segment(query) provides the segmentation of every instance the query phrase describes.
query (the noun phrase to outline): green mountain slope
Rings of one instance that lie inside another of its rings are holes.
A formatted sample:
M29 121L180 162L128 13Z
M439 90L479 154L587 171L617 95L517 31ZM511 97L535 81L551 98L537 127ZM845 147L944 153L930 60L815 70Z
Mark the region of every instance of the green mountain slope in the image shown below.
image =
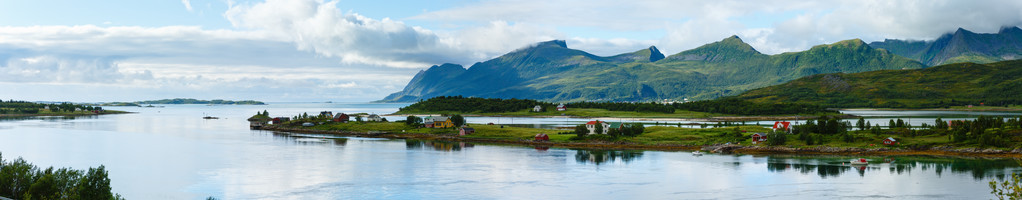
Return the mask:
M967 105L1015 105L1022 103L1022 59L985 64L965 63L951 64L916 70L886 70L847 74L843 73L813 75L782 84L749 91L736 97L762 103L773 102L806 103L845 108L859 107L906 108L933 108L950 106Z
M859 40L849 40L827 45L820 45L806 51L773 55L761 54L735 35L716 42L666 57L655 47L609 57L601 57L567 47L564 41L549 41L514 51L494 59L474 64L466 70L433 67L416 75L404 90L390 95L382 102L407 102L439 96L458 96L492 98L520 98L556 102L583 101L634 101L698 99L711 99L723 96L735 95L747 90L786 82L804 76L822 73L845 72L857 72L887 69L913 69L925 67L920 63L871 47Z
M1005 27L995 34L979 34L960 28L956 32L946 34L933 41L916 41L894 40L889 39L882 42L869 43L871 47L886 49L896 54L919 61L931 66L944 64L968 62L987 63L1022 58L1022 29L1015 27Z

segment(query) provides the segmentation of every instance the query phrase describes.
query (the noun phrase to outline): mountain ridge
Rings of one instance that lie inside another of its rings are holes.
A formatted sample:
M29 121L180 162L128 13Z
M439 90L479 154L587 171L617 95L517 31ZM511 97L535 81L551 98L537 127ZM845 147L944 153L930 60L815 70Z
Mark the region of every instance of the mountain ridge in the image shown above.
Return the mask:
M931 41L921 41L888 39L868 44L873 47L886 49L896 54L916 60L931 66L944 64L968 62L987 63L1022 58L1022 29L1016 26L1002 27L997 33L976 33L960 27L952 33L947 33Z
M719 41L661 58L663 54L654 46L633 52L606 57L597 56L583 51L569 48L562 39L538 43L483 62L475 63L461 74L457 69L439 76L433 67L417 74L402 91L391 94L379 102L407 102L439 96L459 96L493 98L522 98L556 102L587 101L657 101L665 99L679 101L684 98L708 99L737 94L746 90L782 83L807 75L838 72L854 72L885 69L922 68L926 65L893 54L881 49L875 49L857 39L816 46L806 51L769 55L762 54L736 36L730 36Z

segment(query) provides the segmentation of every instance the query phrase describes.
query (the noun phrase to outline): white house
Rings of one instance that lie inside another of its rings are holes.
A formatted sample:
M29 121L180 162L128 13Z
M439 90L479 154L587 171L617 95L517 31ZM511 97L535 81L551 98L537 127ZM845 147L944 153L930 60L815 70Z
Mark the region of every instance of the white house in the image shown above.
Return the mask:
M609 129L610 129L611 124L606 122L602 122L597 120L598 121L591 121L586 123L586 127L589 131L588 135L597 134L607 134ZM602 132L597 133L596 130L596 124L600 124L603 127Z
M533 109L532 111L535 112L542 112L542 107L540 105L536 105Z
M380 116L376 114L372 114L368 116L368 121L373 122L379 122L383 121L381 116Z

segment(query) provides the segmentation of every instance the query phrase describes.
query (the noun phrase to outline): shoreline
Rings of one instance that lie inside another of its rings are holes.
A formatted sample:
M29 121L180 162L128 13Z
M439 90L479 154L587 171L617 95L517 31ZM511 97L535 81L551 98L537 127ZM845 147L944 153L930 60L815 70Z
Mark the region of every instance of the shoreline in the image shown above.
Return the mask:
M300 128L287 128L270 126L258 130L291 132L300 133L325 134L371 138L406 139L415 139L464 142L486 143L520 145L539 147L579 148L617 150L645 150L668 151L695 151L700 150L715 153L730 154L734 153L760 155L796 154L805 155L890 156L948 156L971 157L1014 158L1022 158L1022 148L1011 150L986 149L972 148L957 149L947 146L913 150L884 148L871 149L842 147L829 147L823 146L800 148L795 147L773 146L716 145L693 146L689 145L650 145L619 143L595 142L569 143L544 141L499 139L487 138L470 138L460 137L456 134L444 135L413 133L400 133L382 132L378 133L341 131L313 130Z
M819 116L806 116L800 115L778 116L730 116L699 118L680 118L666 117L662 118L654 117L595 117L573 116L561 116L539 115L492 115L470 114L461 114L465 117L509 117L532 118L561 118L584 119L592 119L604 121L659 121L682 122L713 122L746 121L787 121L813 119L819 118ZM418 116L427 115L434 115L439 116L442 114L388 114L382 116L406 117L412 115ZM842 118L854 118L858 116L844 114L839 115L834 115Z
M130 114L135 112L117 111L113 113L84 113L62 114L0 114L0 117L22 117L43 116L62 116L66 117L73 116L96 116L101 115L122 114Z

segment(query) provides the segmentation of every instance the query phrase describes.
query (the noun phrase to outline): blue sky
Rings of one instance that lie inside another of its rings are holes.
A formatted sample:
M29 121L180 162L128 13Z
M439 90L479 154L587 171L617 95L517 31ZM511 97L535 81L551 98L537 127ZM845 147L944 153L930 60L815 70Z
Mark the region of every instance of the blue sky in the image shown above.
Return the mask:
M812 46L856 38L869 42L887 38L928 40L961 27L980 33L996 32L1000 27L1022 25L1022 2L1005 0L962 1L942 0L883 1L879 0L814 1L786 0L743 1L735 0L705 1L651 0L639 1L589 0L445 0L439 1L301 0L217 0L151 1L108 0L104 1L44 0L26 1L0 0L0 87L9 88L0 94L0 99L91 102L106 101L130 101L182 97L208 99L250 99L266 101L372 101L400 90L415 73L430 66L449 62L468 66L535 43L555 39L567 40L569 47L605 56L634 51L654 45L669 55L736 35L763 53L772 54L805 50Z

